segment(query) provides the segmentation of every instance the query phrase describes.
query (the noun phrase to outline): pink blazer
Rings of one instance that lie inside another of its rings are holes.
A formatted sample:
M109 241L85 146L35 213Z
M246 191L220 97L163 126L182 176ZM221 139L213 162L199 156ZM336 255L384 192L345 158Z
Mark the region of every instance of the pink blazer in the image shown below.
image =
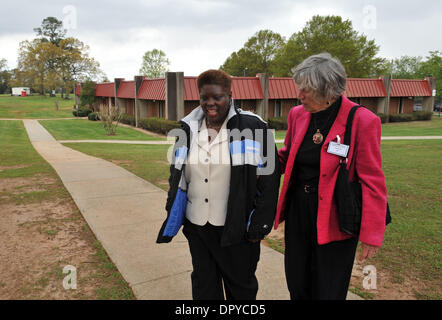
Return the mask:
M358 178L362 186L363 203L361 228L359 240L364 243L376 246L381 246L384 237L387 199L385 179L382 169L382 161L380 148L381 128L380 118L366 108L358 108L353 121L352 135L347 167L352 181ZM337 141L337 135L341 136L341 143L343 143L346 122L349 111L355 104L342 94L342 103L336 119L329 132L321 150L320 169L320 176L318 190L317 240L319 245L352 237L339 230L336 205L333 195L337 177L340 157L326 152L330 141ZM284 147L279 150L279 156L281 164L281 169L284 174L284 180L278 204L274 228L277 229L278 225L285 219L287 199L292 195L287 194L292 176L296 175L294 168L294 160L308 128L312 114L305 111L302 105L291 108L288 118L288 128L284 143Z

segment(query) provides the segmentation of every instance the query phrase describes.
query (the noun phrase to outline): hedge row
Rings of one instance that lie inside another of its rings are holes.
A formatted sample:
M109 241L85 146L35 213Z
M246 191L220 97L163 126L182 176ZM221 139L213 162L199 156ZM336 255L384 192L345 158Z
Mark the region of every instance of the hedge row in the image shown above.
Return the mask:
M97 112L93 112L88 115L88 120L94 121L98 121L100 120L99 113Z
M72 112L75 117L87 117L91 112L92 114L93 110L89 108L81 108L77 109L73 109L73 111Z
M267 122L269 128L277 130L287 130L287 117L281 117L279 118L268 118Z
M181 125L176 121L168 120L161 118L157 118L151 117L153 118L144 118L140 119L139 124L143 129L165 135L171 130L175 128L181 128Z
M175 128L179 128L182 126L176 121L172 121L161 118L157 118L151 117L153 118L143 118L139 120L139 126L144 129L157 133L166 135L171 130ZM131 115L123 114L120 120L120 122L128 125L135 126L135 116ZM94 121L100 120L99 117L99 113L95 112L88 113L88 119Z
M416 121L420 121L431 120L432 116L432 112L420 111L407 114L389 114L389 122L401 122ZM287 130L287 117L282 117L280 118L271 118L267 119L269 128L277 130ZM381 113L376 115L381 118L381 122L384 123L386 122L386 115Z
M135 116L133 115L123 114L121 117L120 122L128 125L135 126Z
M168 119L149 117L151 118L144 118L140 119L139 124L141 128L154 132L166 135L172 129L181 127L177 121L167 120ZM416 121L431 120L432 112L418 111L420 112L414 112L410 114L390 114L389 117L390 122L399 122ZM287 130L287 117L282 117L280 118L270 118L267 120L269 128L277 130ZM94 121L99 120L99 115L95 111L93 114L91 109L78 109L73 111L74 115L82 117L87 116L89 119ZM135 126L135 116L124 114L119 122L134 126ZM381 118L381 122L385 124L386 118L386 114L376 114Z
M401 122L418 121L422 121L431 120L432 116L432 112L422 111L418 111L416 112L404 114L390 114L389 117L389 122ZM381 118L381 122L384 123L386 122L386 115L381 113L382 114L376 114Z

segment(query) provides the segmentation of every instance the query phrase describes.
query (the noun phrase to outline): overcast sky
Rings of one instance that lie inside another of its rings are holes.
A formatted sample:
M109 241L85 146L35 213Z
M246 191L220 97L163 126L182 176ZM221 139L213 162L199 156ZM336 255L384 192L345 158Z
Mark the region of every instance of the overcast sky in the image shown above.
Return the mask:
M90 47L90 55L98 61L109 79L119 77L131 79L138 73L144 52L155 48L163 50L171 62L170 71L183 71L185 75L196 75L210 68L218 68L232 52L240 49L250 36L259 30L269 29L282 35L287 39L295 32L299 32L314 15L339 15L352 21L354 29L374 40L380 47L379 56L391 59L405 55L426 56L430 50L442 50L442 1L438 0L303 0L127 0L75 0L7 1L1 0L0 10L3 14L0 23L0 58L7 58L9 68L16 67L19 41L35 39L33 28L40 26L43 19L49 16L56 17L64 22L70 36L78 38Z

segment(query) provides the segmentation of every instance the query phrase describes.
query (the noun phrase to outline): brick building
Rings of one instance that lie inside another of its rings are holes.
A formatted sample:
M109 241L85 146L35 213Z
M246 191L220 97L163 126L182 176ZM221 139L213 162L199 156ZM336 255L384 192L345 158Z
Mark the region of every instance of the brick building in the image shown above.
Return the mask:
M137 124L140 118L157 117L175 120L182 118L199 105L199 94L197 86L197 77L186 76L181 72L167 72L165 78L149 79L138 75L132 80L125 80L117 77L113 83L96 83L96 96L99 107L116 106L126 114L134 115ZM432 111L434 106L434 97L432 93L435 88L435 78L426 78L422 80L416 80L392 79L388 76L377 78L347 78L347 90L343 93L353 101L362 105L377 113L410 113L416 110ZM298 95L298 89L292 78L284 77L269 77L264 74L259 74L255 77L232 77L232 95L235 105L245 110L253 111L265 119L273 117L282 117L287 116L291 107L299 104ZM75 91L77 102L82 88L78 85Z

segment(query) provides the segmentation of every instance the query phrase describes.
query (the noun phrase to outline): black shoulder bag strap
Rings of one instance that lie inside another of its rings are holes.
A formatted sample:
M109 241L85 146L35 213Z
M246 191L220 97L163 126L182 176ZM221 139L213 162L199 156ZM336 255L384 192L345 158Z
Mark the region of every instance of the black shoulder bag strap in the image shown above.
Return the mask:
M350 146L351 140L352 126L355 113L360 106L358 105L357 105L353 107L352 108L349 113L348 116L346 124L344 139L344 144ZM348 158L348 153L347 156Z
M350 153L350 149L351 137L353 120L355 115L355 112L362 106L358 105L355 105L350 111L348 115L345 132L344 139L344 144L349 146L349 151ZM391 221L391 217L390 210L388 202L387 201L386 218L386 225L388 225ZM344 162L346 166L347 163L348 153L346 158L341 158L341 163ZM361 195L359 196L362 196L362 192ZM362 203L362 198L361 201Z

